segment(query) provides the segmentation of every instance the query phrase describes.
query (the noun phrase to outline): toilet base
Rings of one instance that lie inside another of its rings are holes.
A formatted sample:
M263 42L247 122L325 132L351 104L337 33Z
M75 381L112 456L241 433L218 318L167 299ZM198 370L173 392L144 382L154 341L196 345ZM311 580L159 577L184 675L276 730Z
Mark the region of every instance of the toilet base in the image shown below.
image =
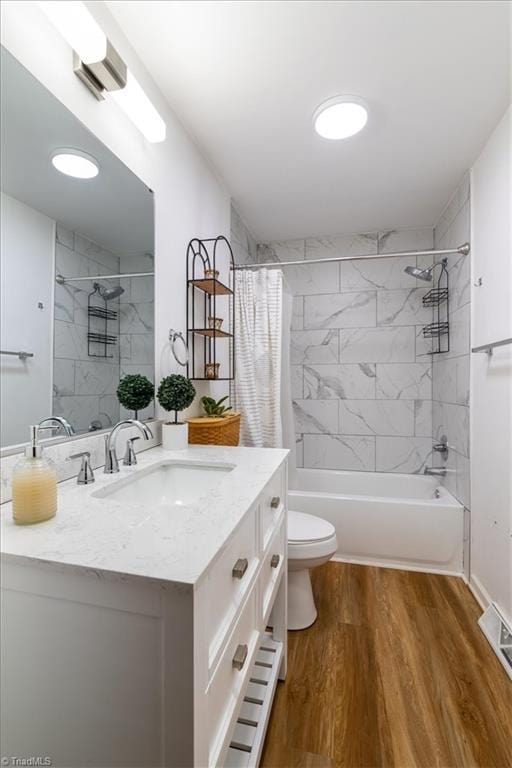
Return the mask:
M309 569L307 568L300 570L289 570L288 575L288 630L299 630L304 629L312 625L315 621L317 617L317 612L314 600Z

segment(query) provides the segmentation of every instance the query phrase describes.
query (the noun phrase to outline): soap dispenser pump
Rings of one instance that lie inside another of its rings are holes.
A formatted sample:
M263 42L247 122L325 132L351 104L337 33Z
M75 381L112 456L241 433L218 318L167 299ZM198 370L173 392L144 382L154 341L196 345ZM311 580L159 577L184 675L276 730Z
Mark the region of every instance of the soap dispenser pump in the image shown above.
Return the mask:
M57 513L57 475L54 463L43 455L43 448L38 442L38 434L40 430L51 429L34 425L30 427L30 441L25 450L25 455L15 466L13 470L12 487L12 510L14 522L18 524L31 524L40 522L50 519Z

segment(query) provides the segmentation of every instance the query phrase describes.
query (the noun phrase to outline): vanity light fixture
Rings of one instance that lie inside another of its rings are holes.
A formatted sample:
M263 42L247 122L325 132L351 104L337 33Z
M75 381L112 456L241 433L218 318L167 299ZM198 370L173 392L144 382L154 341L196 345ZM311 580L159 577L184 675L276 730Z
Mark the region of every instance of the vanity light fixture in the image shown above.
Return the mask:
M151 102L138 82L130 71L127 72L127 82L125 87L119 90L112 92L112 97L134 124L150 142L155 143L164 141L166 136L166 125L156 109Z
M38 1L40 7L73 50L73 62L74 72L98 100L104 100L107 93L111 93L119 105L149 142L162 142L166 135L166 124L127 67L83 2L75 0Z
M73 50L74 57L73 62L75 73L89 89L98 100L104 100L104 91L112 91L122 88L126 85L127 67L83 2L71 0L58 0L38 3L41 8Z
M51 157L52 165L60 172L68 176L80 179L91 179L97 176L99 172L99 166L94 157L80 150L70 149L59 149L54 152Z
M336 96L322 103L315 111L313 117L313 122L315 130L321 137L332 140L344 139L354 135L363 129L368 119L368 109L364 101L358 97L352 96Z

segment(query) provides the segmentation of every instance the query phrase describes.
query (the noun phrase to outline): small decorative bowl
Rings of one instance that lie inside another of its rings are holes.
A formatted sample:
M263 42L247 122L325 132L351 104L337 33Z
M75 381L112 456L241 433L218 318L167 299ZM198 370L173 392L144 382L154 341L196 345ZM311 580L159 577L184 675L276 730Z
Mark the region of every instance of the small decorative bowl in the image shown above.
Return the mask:
M208 325L209 329L218 330L220 330L222 326L223 320L223 318L221 318L209 316L208 319Z
M220 363L205 363L205 379L218 379Z
M204 272L204 278L207 279L217 279L219 275L219 271L218 270L210 269L205 269Z

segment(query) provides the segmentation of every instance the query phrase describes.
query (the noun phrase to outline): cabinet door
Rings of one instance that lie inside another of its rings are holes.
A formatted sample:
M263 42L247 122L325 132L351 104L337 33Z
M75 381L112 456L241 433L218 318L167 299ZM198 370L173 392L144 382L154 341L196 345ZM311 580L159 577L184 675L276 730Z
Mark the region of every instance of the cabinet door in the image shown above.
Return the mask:
M206 589L205 605L207 616L206 629L208 641L208 664L210 671L214 668L226 637L236 619L236 615L254 579L259 563L257 540L257 508L255 507L248 513L235 533L210 568Z
M281 467L274 475L265 488L260 497L260 548L265 551L272 536L286 501L286 494L285 479L286 475L284 467Z

